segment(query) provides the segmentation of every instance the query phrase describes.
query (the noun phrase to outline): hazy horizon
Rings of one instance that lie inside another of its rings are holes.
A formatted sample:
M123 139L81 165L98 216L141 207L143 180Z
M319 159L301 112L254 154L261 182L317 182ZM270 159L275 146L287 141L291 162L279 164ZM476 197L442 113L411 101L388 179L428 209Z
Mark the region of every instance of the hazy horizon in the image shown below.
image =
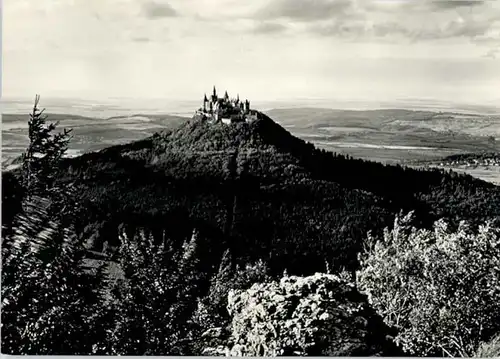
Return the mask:
M161 114L191 116L195 110L201 106L201 99L179 100L164 98L155 99L119 98L108 98L101 100L70 98L55 98L41 96L40 107L46 109L46 113L63 114L102 118L140 114L148 115ZM337 110L357 110L364 111L371 110L392 109L434 111L494 115L500 115L500 106L481 104L446 102L428 99L395 99L391 101L371 101L364 99L352 99L348 100L328 99L298 98L294 99L269 101L254 101L250 99L253 108L263 111L267 111L275 109L298 108L317 108ZM33 103L33 98L2 98L2 114L24 114L29 112Z

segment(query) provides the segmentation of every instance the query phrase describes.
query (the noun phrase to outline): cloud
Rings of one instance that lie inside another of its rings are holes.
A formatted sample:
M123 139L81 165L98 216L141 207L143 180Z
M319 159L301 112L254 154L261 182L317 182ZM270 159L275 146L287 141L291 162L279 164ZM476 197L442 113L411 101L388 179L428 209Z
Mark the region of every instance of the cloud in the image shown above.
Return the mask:
M468 39L476 43L481 38L499 38L491 30L495 25L494 13L500 14L498 6L484 0L322 0L256 0L245 4L239 0L202 0L168 0L186 17L191 17L198 25L226 33L240 32L235 28L240 28L242 33L258 35L272 35L281 34L294 37L303 35L338 38L357 42L370 41L413 43L449 39Z
M412 0L366 0L362 3L365 8L370 9L400 12L409 11L429 14L454 11L458 11L469 8L480 8L488 2L485 0L420 0L416 1Z
M301 21L312 21L326 19L344 14L346 14L353 5L352 0L275 0L266 5L255 12L254 17L261 19L273 19L284 18Z
M436 9L453 9L461 7L469 7L482 5L486 2L483 0L431 0L430 5Z
M411 31L400 24L396 22L386 22L373 25L373 35L380 38L381 37L394 36L411 37Z
M495 48L491 49L486 53L482 56L485 58L487 58L496 59L497 57L500 53L500 48Z
M337 19L328 23L310 27L310 31L317 34L324 36L328 36L341 38L346 39L358 39L364 37L368 34L368 30L365 23L361 22L349 22L339 19Z
M327 17L318 16L315 20L307 22L305 28L310 35L330 36L345 40L360 41L419 42L450 39L467 39L472 42L477 43L492 38L500 40L500 9L493 4L482 1L456 0L452 1L442 0L402 1L392 0L351 0L351 6L344 3L341 11ZM465 6L474 6L474 10L458 9Z
M287 27L284 25L278 23L266 22L261 22L263 23L259 23L253 28L253 32L259 34L273 34L282 33L286 31Z
M365 40L370 41L378 39L406 40L411 42L420 41L427 41L464 38L474 42L489 32L491 28L491 23L487 22L471 21L464 21L463 19L453 20L439 24L411 24L395 21L345 21L338 19L336 20L310 27L308 31L325 36L334 36L342 38L348 38L356 40Z
M150 19L166 18L171 17L176 17L180 14L169 4L165 2L148 1L142 5L142 9L144 16Z
M148 37L138 36L137 37L133 37L132 40L133 42L142 43L146 43L151 41L152 40Z
M488 32L491 27L491 23L486 22L482 21L469 20L465 20L461 18L449 22L443 30L438 35L443 38L460 37L467 37L472 38L484 35Z

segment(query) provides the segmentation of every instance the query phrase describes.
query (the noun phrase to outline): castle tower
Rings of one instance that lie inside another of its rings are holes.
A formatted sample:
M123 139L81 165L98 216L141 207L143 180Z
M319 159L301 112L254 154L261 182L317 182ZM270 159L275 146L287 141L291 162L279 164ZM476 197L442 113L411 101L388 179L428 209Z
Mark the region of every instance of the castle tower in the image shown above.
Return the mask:
M225 92L224 99L225 101L229 101L229 96L227 90Z
M214 84L212 98L212 102L216 102L218 98L215 86Z
M208 101L208 99L205 93L203 103L203 111L206 112L207 110L206 106Z

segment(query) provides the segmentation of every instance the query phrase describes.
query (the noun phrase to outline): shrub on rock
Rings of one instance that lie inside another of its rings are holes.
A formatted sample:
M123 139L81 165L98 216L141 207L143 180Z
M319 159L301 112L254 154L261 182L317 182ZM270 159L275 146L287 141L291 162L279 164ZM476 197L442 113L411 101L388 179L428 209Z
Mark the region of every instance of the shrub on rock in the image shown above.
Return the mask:
M359 294L353 285L335 275L317 274L307 277L285 276L278 282L255 284L248 290L232 290L228 297L228 310L232 318L230 327L231 335L224 354L233 356L321 355L334 356L355 356L400 354L393 351L395 347L389 337L390 330L368 305L365 296ZM220 355L224 352L219 348Z

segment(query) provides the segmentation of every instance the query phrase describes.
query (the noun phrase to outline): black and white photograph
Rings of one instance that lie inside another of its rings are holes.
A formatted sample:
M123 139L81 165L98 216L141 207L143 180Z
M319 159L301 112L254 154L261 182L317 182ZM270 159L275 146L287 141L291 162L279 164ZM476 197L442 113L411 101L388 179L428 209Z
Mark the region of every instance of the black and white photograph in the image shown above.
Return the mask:
M5 355L193 356L252 357L303 356L346 357L500 357L500 0L2 0L1 149L1 353Z

